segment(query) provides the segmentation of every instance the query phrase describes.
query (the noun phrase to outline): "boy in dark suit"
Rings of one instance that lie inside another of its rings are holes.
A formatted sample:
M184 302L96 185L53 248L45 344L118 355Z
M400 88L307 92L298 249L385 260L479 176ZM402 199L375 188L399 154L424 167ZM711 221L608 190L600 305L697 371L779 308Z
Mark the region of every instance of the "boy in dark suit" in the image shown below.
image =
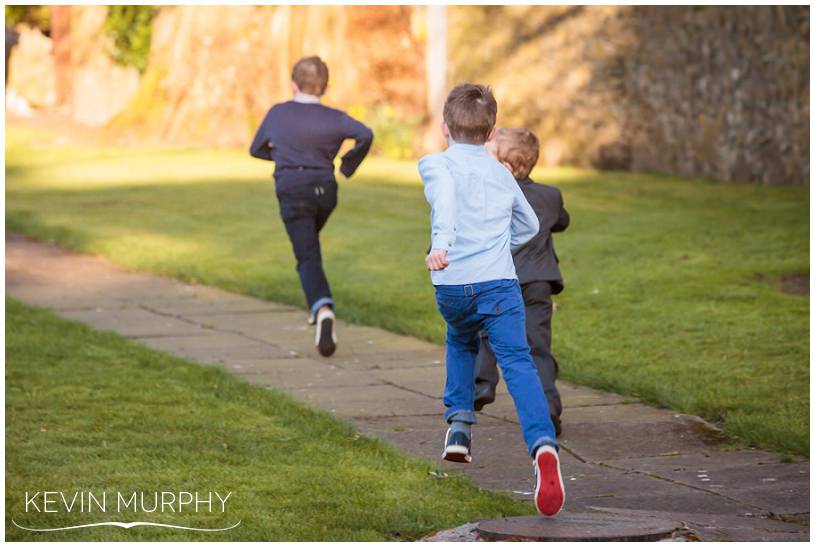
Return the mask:
M557 363L551 353L551 341L552 295L560 293L564 287L551 234L564 231L568 227L570 219L564 207L561 192L555 187L536 183L529 178L529 174L537 162L539 154L538 138L528 129L502 128L497 130L495 136L487 145L488 151L508 168L516 179L524 195L534 210L539 220L540 229L537 235L512 254L525 305L527 338L549 406L550 413L557 435L561 433L560 417L562 410L560 396L555 384L558 368ZM485 333L483 334L476 365L476 392L475 409L480 410L495 399L495 390L499 379L495 356Z
M315 345L323 356L331 356L336 348L334 303L322 263L319 234L337 203L337 185L334 173L334 159L345 139L353 139L356 145L342 157L340 171L346 177L351 177L369 151L374 135L370 129L344 112L322 105L319 100L328 88L328 67L318 56L304 58L297 62L292 71L293 100L274 105L267 113L254 138L250 150L251 156L275 162L274 175L281 216L290 239L297 262L297 269L310 312L309 323L316 323Z

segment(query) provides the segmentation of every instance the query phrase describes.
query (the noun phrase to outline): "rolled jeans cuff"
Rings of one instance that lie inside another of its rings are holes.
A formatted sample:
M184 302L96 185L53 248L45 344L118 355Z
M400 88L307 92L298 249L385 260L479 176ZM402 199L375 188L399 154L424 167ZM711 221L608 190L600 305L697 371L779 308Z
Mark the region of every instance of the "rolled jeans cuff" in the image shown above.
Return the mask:
M457 409L459 410L449 410L446 412L444 417L448 424L454 421L464 422L470 424L477 424L476 416L475 412L471 410Z
M324 297L317 300L311 307L310 311L312 315L316 317L317 311L324 306L329 306L334 310L334 303L332 299L328 297Z
M551 446L559 452L559 445L556 439L548 436L541 437L532 444L529 452L530 456L534 458L536 453L539 448L545 445Z

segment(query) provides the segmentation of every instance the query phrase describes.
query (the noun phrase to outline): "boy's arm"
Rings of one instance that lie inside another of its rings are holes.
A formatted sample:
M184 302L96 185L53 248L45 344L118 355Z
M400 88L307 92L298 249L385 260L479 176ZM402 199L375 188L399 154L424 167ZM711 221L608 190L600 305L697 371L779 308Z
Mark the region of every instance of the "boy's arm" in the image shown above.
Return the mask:
M514 196L512 210L512 216L510 228L511 234L510 246L512 251L514 251L529 241L539 232L540 226L539 220L534 210L527 200L520 188L514 180L511 186Z
M254 157L270 161L273 161L272 150L272 144L270 140L271 120L271 109L267 113L257 131L250 148L250 154Z
M341 130L344 138L352 138L355 142L355 146L342 157L340 169L341 173L346 177L351 177L366 156L371 146L373 139L373 133L370 128L346 114L343 112L341 120Z
M569 226L570 222L570 217L567 211L564 206L562 195L559 191L558 193L560 205L560 209L558 219L551 229L552 232L562 232L566 230Z
M431 246L433 250L449 251L455 243L456 237L456 206L455 183L444 159L441 155L436 154L422 157L418 164L419 172L423 182L426 199L431 206L431 242Z

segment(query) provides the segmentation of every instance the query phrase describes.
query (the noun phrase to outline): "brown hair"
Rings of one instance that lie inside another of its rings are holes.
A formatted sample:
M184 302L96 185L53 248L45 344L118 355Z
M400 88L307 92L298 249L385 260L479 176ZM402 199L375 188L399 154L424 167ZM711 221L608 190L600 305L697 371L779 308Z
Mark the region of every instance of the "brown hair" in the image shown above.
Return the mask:
M533 132L524 128L501 128L496 131L497 159L510 165L513 176L519 180L526 179L531 171L537 163L539 156L539 140Z
M487 141L496 121L497 109L497 104L491 90L488 86L467 83L456 86L449 94L444 104L443 117L454 141L465 143L482 144Z
M327 87L329 74L327 65L323 62L319 56L311 56L300 59L294 66L292 72L292 78L301 92L319 96L324 94Z

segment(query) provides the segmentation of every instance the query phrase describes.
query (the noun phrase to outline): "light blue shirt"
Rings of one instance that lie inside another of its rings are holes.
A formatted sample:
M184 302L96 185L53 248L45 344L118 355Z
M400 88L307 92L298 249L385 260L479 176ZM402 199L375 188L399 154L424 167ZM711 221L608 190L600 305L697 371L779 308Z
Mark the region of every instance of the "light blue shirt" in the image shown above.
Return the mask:
M502 279L517 279L511 251L529 241L539 230L538 218L511 173L500 163L491 157L483 145L454 143L444 152L424 156L419 162L419 172L424 184L425 195L431 207L432 248L446 250L449 264L445 270L430 272L433 285L462 285Z

